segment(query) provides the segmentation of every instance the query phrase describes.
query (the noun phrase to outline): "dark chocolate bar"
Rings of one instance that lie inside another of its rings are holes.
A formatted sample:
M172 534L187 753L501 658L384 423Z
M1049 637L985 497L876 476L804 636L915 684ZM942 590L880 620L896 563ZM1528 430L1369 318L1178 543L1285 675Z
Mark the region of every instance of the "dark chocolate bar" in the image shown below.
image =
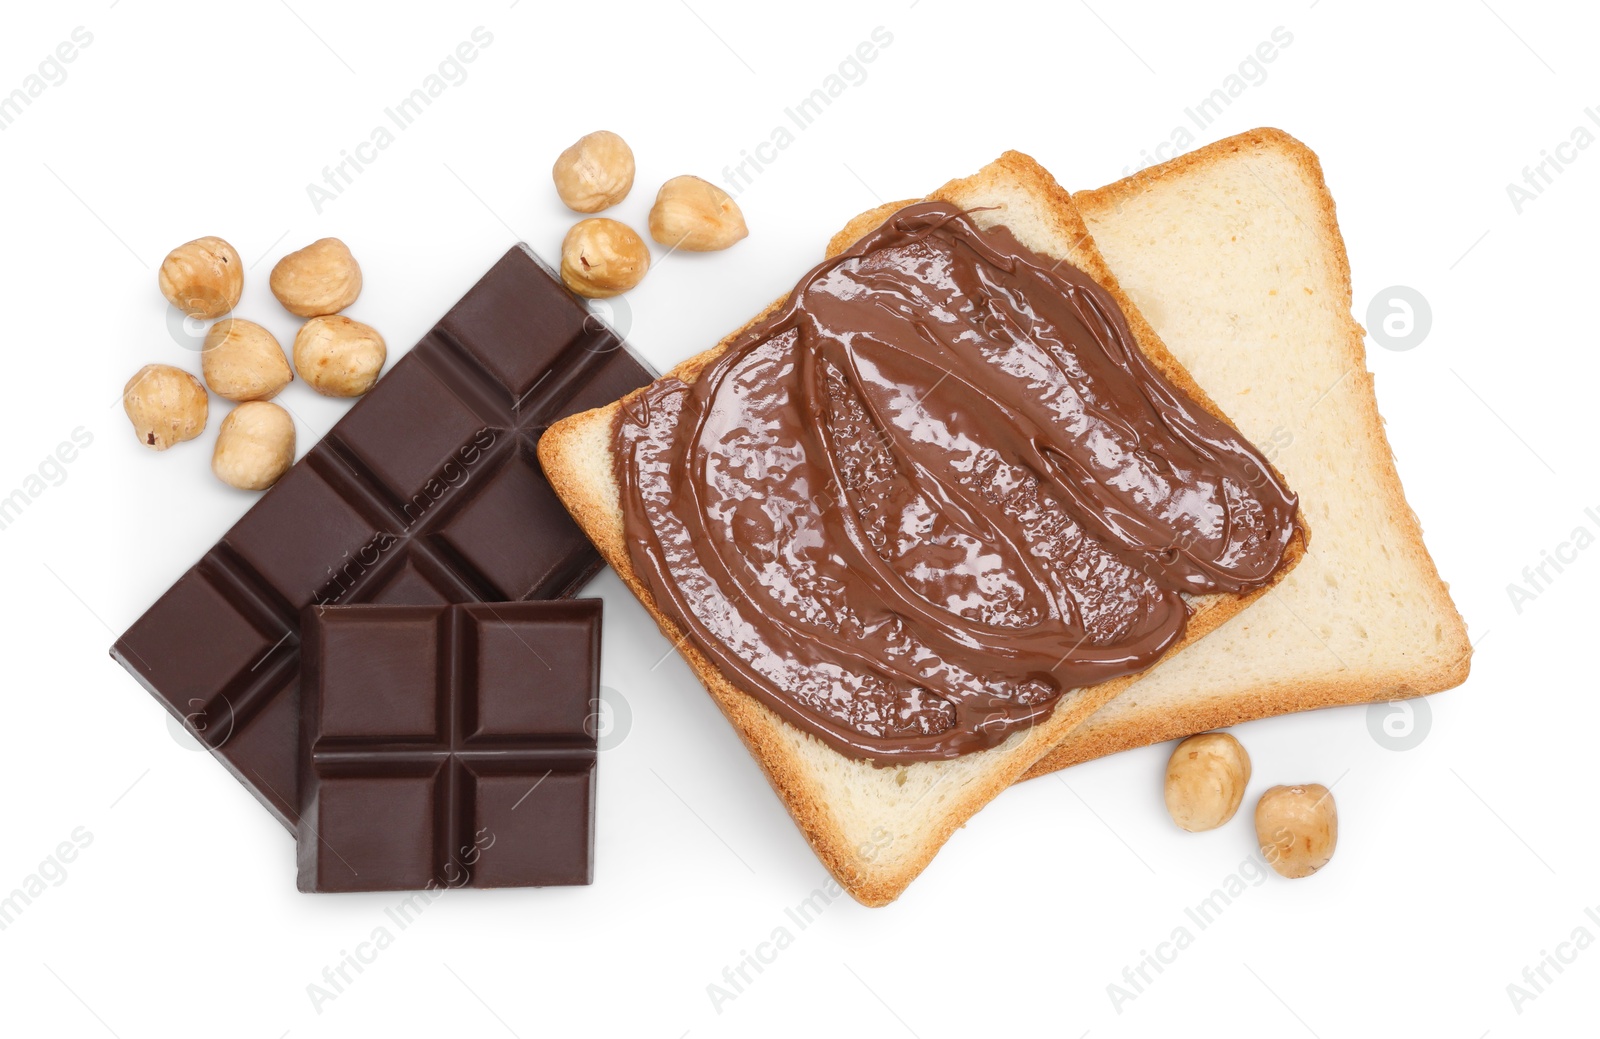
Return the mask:
M302 891L357 891L584 884L591 883L601 601L577 600L425 607L363 605L306 608L302 625L299 886Z
M117 641L111 652L292 831L297 824L299 624L307 605L371 603L419 605L545 599L572 595L603 565L547 483L534 453L537 438L554 420L616 400L652 377L612 330L585 309L524 245L512 249L349 412Z

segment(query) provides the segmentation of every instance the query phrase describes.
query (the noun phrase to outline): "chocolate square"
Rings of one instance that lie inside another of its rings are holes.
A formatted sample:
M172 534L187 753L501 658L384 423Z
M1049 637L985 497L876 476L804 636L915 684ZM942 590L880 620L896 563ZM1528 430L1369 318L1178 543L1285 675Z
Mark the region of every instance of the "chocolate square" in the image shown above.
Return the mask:
M592 767L584 771L546 772L529 785L528 776L492 775L477 778L474 801L474 824L481 854L473 869L473 887L580 885L592 883L593 827L589 824L593 811L594 772Z
M202 740L214 746L229 738L230 697L237 697L250 683L255 673L288 631L268 612L232 596L225 576L199 566L186 573L123 636L130 646L130 668L152 689L159 688L171 710ZM193 632L205 631L204 639L194 639Z
M386 517L375 517L341 495L338 490L316 467L302 463L292 467L224 537L223 541L257 577L279 595L291 611L299 609L350 579L350 567L366 558L372 545L381 543L380 530Z
M317 788L315 805L309 807L307 818L314 819L316 832L338 835L337 840L322 841L311 881L302 875L300 889L336 891L421 889L428 886L436 865L435 828L438 773L433 774L336 777L325 780Z
M364 588L360 601L373 604L392 605L443 605L451 603L472 601L478 597L461 577L436 560L432 555L420 552L410 552L396 566L389 568L383 577Z
M508 601L550 597L572 582L571 560L590 544L544 477L531 450L512 455L496 472L483 476L477 494L440 525L438 538L466 567L478 574L494 593L490 598Z
M597 646L590 634L590 619L583 615L561 617L547 613L531 616L487 604L477 608L480 620L469 629L471 639L466 732L470 741L489 741L496 737L531 735L593 739L595 705L583 697L565 695L555 686L567 681L567 676L598 671ZM539 694L526 695L530 684Z
M364 891L446 887L535 886L591 882L597 741L591 720L598 698L600 600L563 601L441 606L313 606L304 611L301 689L299 885L303 891Z
M476 433L487 428L483 418L474 410L470 401L461 397L426 364L398 365L383 380L384 390L339 424L339 440L368 468L379 483L394 490L402 502L411 502L432 479L449 484L459 468L463 474L467 468L459 454L463 445L471 444Z
M449 313L440 323L440 331L460 345L509 391L512 401L521 401L540 383L552 378L568 348L609 330L584 310L564 305L550 295L525 292L513 278L497 277L499 266L486 275L479 292ZM508 350L505 343L516 344Z
M436 740L438 736L438 618L425 609L375 607L354 612L340 623L326 626L321 638L319 726L322 736Z

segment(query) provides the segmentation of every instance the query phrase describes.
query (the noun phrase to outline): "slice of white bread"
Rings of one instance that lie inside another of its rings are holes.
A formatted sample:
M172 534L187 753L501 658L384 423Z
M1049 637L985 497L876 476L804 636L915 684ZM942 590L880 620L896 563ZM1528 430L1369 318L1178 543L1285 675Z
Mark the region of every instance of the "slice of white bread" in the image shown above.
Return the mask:
M1351 318L1351 274L1333 203L1314 152L1280 130L1261 129L1227 139L1107 187L1074 195L1074 201L1117 279L1175 356L1286 477L1315 533L1300 565L1266 596L1199 643L1170 655L1068 736L1027 774L1031 777L1114 752L1263 717L1319 707L1407 698L1453 687L1467 678L1471 652L1465 627L1422 541L1421 527L1403 495L1365 361L1363 329Z
M959 826L1021 775L1042 753L1133 681L1131 676L1064 694L1049 719L994 748L947 761L921 762L882 768L843 755L780 718L724 677L662 613L630 563L613 464L613 426L620 402L561 420L542 436L537 450L545 473L573 516L656 620L666 638L678 648L743 739L826 868L853 897L867 905L882 905L897 897ZM1030 249L1081 268L1115 296L1145 354L1170 379L1211 411L1218 410L1169 354L1119 288L1094 247L1068 196L1043 169L1025 155L1009 152L971 178L951 182L929 196L972 209L992 207L974 215L980 225L1004 224ZM1193 612L1182 646L1192 644L1265 591L1248 594L1209 596L1191 601ZM858 216L832 243L835 252L878 225L897 205ZM690 383L743 329L710 350L680 364L668 374ZM1281 579L1303 552L1303 539L1296 536L1273 579ZM784 302L779 299L751 321L752 326Z

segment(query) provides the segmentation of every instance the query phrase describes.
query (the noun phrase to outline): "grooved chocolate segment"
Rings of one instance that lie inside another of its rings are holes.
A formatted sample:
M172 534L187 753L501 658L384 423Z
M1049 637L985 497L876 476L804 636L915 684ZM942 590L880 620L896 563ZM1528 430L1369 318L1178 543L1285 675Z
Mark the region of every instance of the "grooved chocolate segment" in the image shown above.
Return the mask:
M477 777L474 804L474 833L496 834L495 844L482 855L473 874L474 887L520 886L526 884L586 884L592 882L592 825L594 777L592 768L580 771L550 772L531 790L522 777L494 775ZM528 881L522 864L539 862L538 881Z
M396 492L403 503L414 504L418 494L431 499L428 484L434 480L449 486L467 475L481 447L474 435L485 428L485 420L424 364L397 365L384 381L385 389L338 425L338 437L354 457L367 465L378 482ZM431 416L427 424L413 421L419 413Z
M569 348L604 350L617 338L599 319L553 295L527 293L509 280L485 281L474 295L457 306L439 324L439 330L459 344L487 370L499 384L507 389L513 402L521 402L569 354ZM505 343L517 344L517 348L506 350Z
M302 666L299 885L305 891L361 891L423 888L586 884L592 879L594 784L597 745L593 723L598 693L600 603L599 599L429 607L313 606L305 610Z
M196 735L208 742L226 738L229 733L217 731L215 714L225 714L227 695L239 693L250 680L253 666L268 656L284 631L270 619L265 621L231 597L229 587L197 567L186 573L153 607L130 628L119 645L127 644L125 663L148 682L160 685L169 708L186 720ZM169 632L204 631L207 637L195 640L179 653L164 643Z
M434 563L431 557L415 551L390 571L380 584L370 585L364 598L367 602L392 605L443 605L451 602L470 601L476 597L460 578L441 564Z
M524 245L512 249L187 573L123 634L111 651L168 710L186 723L226 766L292 831L297 827L298 669L300 610L309 605L372 603L428 605L569 596L602 566L598 556L548 487L533 451L539 434L556 419L612 401L653 377L610 330L571 296ZM466 780L447 774L439 782L465 790Z
M224 543L270 588L280 596L291 614L350 579L353 567L363 567L376 558L387 533L377 529L385 517L367 517L307 461L296 465L224 536Z
M593 619L584 611L562 616L553 611L518 611L496 608L493 623L475 624L468 629L463 680L468 691L465 735L469 742L492 742L496 737L585 735L592 724L592 704L582 697L557 695L527 695L526 682L531 669L535 687L542 690L561 676L584 675L593 665ZM537 666L530 667L529 654L534 656Z
M584 534L572 523L561 502L542 475L531 446L510 457L494 473L483 476L478 495L459 509L440 526L439 538L471 569L484 577L496 599L548 598L574 580L570 568L590 544ZM506 516L522 517L522 524L507 525ZM537 541L528 532L540 531Z
M401 890L425 887L436 860L434 825L438 780L437 771L427 775L333 778L319 785L314 814L317 829L339 834L338 841L324 849L328 886L310 885L302 877L301 890ZM341 874L351 877L351 885L337 886Z
M400 613L388 616L384 625L329 625L321 640L323 658L318 665L323 688L318 718L322 735L332 737L415 738L435 741L440 730L435 693L439 683L436 634L437 618L426 609L395 607ZM390 608L371 607L373 613Z

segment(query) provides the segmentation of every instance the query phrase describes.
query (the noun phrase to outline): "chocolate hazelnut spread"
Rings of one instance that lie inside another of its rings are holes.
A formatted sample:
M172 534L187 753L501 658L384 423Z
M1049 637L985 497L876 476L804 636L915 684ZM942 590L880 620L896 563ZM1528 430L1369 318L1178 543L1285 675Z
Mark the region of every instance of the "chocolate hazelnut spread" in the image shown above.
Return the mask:
M691 384L663 378L624 404L614 430L616 467L632 564L661 609L726 676L790 722L845 754L883 764L947 758L987 748L1048 716L1064 693L1146 668L1182 637L1189 613L1184 596L1258 588L1274 574L1297 527L1297 501L1251 444L1164 377L1141 352L1114 298L1082 272L1029 251L1004 226L983 230L961 209L936 201L903 208L845 252L811 269L776 313L739 335Z

